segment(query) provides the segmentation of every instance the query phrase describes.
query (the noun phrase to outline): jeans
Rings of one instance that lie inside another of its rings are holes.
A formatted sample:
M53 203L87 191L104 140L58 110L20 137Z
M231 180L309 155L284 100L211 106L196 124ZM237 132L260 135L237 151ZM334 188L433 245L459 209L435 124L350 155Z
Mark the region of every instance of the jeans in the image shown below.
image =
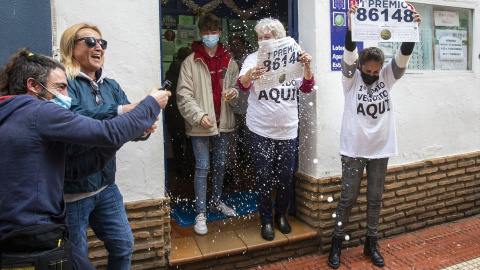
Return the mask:
M196 161L195 166L194 184L195 194L195 207L196 213L206 213L207 177L210 166L210 139L212 139L213 152L212 157L213 164L212 187L212 201L219 201L221 197L226 163L226 154L228 146L229 137L229 133L222 132L218 135L212 136L192 136L191 138Z
M108 253L108 269L117 270L130 269L134 243L132 232L127 217L123 202L123 198L116 184L112 183L96 195L73 202L67 203L67 219L72 243L80 249L86 255L88 255L87 237L86 233L88 225L92 228L96 236L103 242Z
M96 269L92 263L86 255L79 249L74 245L72 245L72 253L73 269L76 270L96 270Z
M271 193L274 182L276 182L275 212L281 214L285 214L288 206L292 191L293 177L295 162L295 153L297 146L297 139L287 140L276 140L264 137L251 131L249 136L253 161L256 174L255 179L255 185L258 209L260 216L261 223L272 223L273 219L272 210L272 204Z
M348 221L351 210L357 199L359 193L361 180L365 166L366 166L367 176L367 219L366 223L367 229L367 236L377 236L381 206L386 174L387 170L388 158L375 159L359 158L354 158L346 156L341 156L342 166L342 183L341 196L337 207L334 234L337 237L343 237Z

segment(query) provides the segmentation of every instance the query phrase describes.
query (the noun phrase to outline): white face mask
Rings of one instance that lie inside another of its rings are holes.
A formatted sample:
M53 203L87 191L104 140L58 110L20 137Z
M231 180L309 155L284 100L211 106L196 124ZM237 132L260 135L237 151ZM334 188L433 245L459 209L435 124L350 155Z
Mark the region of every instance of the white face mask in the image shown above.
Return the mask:
M210 48L212 48L218 43L219 39L219 38L218 34L214 34L212 35L206 35L202 37L202 40L205 45Z

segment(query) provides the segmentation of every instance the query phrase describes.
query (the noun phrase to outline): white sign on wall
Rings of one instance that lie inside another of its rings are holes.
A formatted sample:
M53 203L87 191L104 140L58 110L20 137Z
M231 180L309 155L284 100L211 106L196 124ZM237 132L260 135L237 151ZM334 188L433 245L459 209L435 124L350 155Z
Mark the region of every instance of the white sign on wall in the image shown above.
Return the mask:
M457 12L437 11L434 11L434 16L435 26L460 26L459 15Z
M455 60L460 61L464 59L462 41L460 38L452 37L442 37L439 41L440 56L440 60Z
M398 42L419 42L419 34L418 23L414 22L413 14L413 7L402 0L358 0L359 7L356 13L352 15L352 41Z
M178 25L177 28L179 39L187 41L194 41L196 37L196 28L198 28L194 25Z

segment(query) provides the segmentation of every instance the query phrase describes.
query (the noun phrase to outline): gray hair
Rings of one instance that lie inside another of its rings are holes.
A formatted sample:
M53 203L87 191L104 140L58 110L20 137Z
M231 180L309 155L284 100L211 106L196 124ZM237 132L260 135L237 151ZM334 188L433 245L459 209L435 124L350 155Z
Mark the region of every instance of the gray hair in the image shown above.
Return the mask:
M259 20L254 28L257 33L264 33L269 31L273 32L272 33L275 37L275 39L278 39L286 37L286 32L282 23L277 19L268 18L264 18L264 19Z

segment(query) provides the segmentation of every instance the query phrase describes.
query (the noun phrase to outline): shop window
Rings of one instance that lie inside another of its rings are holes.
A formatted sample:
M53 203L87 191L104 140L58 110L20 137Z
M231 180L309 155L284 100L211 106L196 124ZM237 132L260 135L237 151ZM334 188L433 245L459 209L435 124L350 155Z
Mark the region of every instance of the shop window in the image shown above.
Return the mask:
M413 3L412 4L422 17L422 22L420 26L420 40L416 45L411 57L408 68L410 70L471 70L472 56L471 40L472 32L472 9ZM377 44L365 44L369 46L377 46L383 50L386 56L387 63L400 48L401 43L397 42L381 42Z

